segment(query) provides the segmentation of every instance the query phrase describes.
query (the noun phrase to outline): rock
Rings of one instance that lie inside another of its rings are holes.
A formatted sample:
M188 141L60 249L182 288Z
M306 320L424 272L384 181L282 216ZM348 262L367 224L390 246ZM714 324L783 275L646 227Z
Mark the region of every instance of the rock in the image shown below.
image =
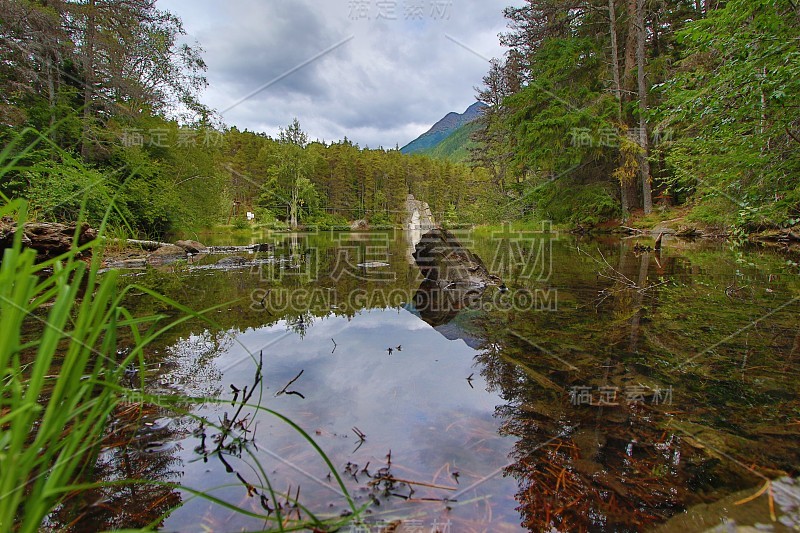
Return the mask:
M484 291L484 287L461 287L445 289L436 282L429 280L423 280L414 296L413 303L415 309L419 314L423 321L435 327L450 323L462 310L472 308L480 303L480 299Z
M151 253L147 258L147 264L153 266L157 266L170 264L180 260L185 260L188 256L186 250L176 245L166 245Z
M434 229L436 227L431 210L428 204L424 202L415 199L413 195L409 194L405 203L405 208L406 214L403 221L404 229L412 231L416 230L427 231Z
M180 240L175 243L175 245L183 249L187 252L191 254L207 253L208 249L206 246L199 242L191 240Z
M219 260L215 265L226 267L233 267L242 266L247 264L247 260L240 256L232 256L228 257L225 257Z
M369 229L369 225L367 221L363 219L358 219L360 220L356 220L351 223L351 230L367 230Z
M36 250L41 258L49 258L58 256L72 249L76 230L78 234L77 245L81 246L97 239L97 232L85 223L80 226L55 223L28 223L24 225L22 240L23 245ZM4 249L13 245L13 241L17 231L16 221L5 216L0 222L0 249Z
M691 226L681 226L679 230L674 234L679 237L687 238L691 238L698 237L702 236L702 232L696 228Z
M135 258L133 259L113 260L106 263L106 268L113 269L136 269L145 268L147 265L147 258Z
M435 282L442 288L454 286L479 288L494 284L500 280L496 276L492 276L479 257L461 244L449 231L442 229L434 229L423 235L420 241L415 247L413 256L422 273L427 279Z

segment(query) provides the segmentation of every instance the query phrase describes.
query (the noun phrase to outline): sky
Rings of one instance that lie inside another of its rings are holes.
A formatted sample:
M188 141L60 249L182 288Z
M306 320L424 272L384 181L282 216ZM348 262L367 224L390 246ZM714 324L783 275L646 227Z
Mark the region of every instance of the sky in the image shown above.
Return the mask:
M337 141L346 137L362 147L401 147L427 130L448 112L462 112L475 101L475 89L489 69L488 59L504 54L497 35L505 30L504 7L520 1L504 0L239 0L158 0L157 7L173 12L183 20L187 43L203 47L209 85L200 100L220 113L226 125L275 135L296 117L311 139Z

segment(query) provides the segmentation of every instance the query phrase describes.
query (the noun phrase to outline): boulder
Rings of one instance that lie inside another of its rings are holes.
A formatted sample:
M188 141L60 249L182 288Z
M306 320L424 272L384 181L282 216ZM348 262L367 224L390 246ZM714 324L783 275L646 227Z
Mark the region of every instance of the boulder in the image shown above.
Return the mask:
M199 242L191 240L180 240L175 243L175 245L183 249L190 254L194 254L207 253L208 249L206 246Z
M153 266L158 266L170 264L180 260L187 260L188 255L185 249L175 245L166 245L158 249L147 257L147 264Z
M413 256L422 273L427 279L436 283L443 288L462 287L474 287L479 288L494 284L500 280L495 276L491 275L480 258L460 243L449 231L442 229L435 229L424 234L415 248Z
M367 221L368 220L361 219L357 220L356 220L351 223L351 230L367 230L369 229L369 225Z
M428 204L424 202L415 199L414 194L409 194L405 203L404 229L413 231L415 230L428 231L435 228L436 226L431 210Z

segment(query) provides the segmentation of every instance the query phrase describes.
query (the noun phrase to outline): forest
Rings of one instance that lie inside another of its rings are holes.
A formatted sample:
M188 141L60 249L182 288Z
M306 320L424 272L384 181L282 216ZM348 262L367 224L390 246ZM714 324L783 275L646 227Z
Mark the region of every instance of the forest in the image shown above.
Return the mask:
M6 160L13 160L0 177L0 192L10 198L25 198L35 219L73 222L82 212L91 224L99 221L113 202L113 221L141 236L156 237L177 230L207 228L219 224L246 226L246 212L254 212L256 222L278 229L289 226L349 227L348 220L367 219L374 227L399 222L401 204L410 192L428 200L441 219L453 219L456 212L471 211L476 220L474 191L482 189L487 173L464 166L420 157L405 157L395 150L361 148L345 138L335 143L311 142L296 120L284 128L278 139L221 124L215 112L199 103L200 92L206 84L201 51L178 43L184 31L178 17L158 9L152 0L68 2L20 1L2 2L0 129Z
M495 189L525 198L522 203L543 218L576 222L621 218L682 205L689 222L748 232L798 223L800 192L797 179L800 132L798 105L798 29L800 10L792 0L595 0L527 0L523 6L505 9L510 29L500 39L509 48L505 58L495 60L478 97L491 105L483 117L472 160L489 170Z
M318 137L292 113L269 134L228 123L203 100L209 73L201 43L191 45L181 18L153 0L0 0L0 531L336 531L355 530L499 531L683 531L799 529L800 268L800 0L515 0L503 10L502 56L480 64L474 91L485 110L423 154ZM278 32L280 24L309 41L310 20L280 21L267 8L254 23ZM281 3L230 2L237 11ZM428 203L437 223L431 225L425 209L407 195ZM321 2L294 0L291 7L318 8ZM775 253L747 241L770 243Z
M200 101L206 83L201 48L181 44L182 24L177 15L158 9L152 0L3 1L0 16L0 130L5 158L14 162L0 177L0 193L29 200L34 218L73 221L83 206L90 221L97 220L114 200L114 218L140 235L156 236L182 229L206 228L221 224L246 225L245 212L256 213L256 222L274 228L300 225L334 227L362 218L377 226L399 222L400 204L409 193L430 203L437 218L450 224L538 219L573 225L644 217L646 222L680 215L690 223L744 232L795 225L800 217L800 192L797 179L800 130L798 39L800 8L790 0L532 0L504 11L509 30L499 36L508 52L493 61L476 98L490 105L479 120L461 163L401 154L395 149L358 147L346 138L335 142L311 141L296 120L283 128L278 139L226 125Z

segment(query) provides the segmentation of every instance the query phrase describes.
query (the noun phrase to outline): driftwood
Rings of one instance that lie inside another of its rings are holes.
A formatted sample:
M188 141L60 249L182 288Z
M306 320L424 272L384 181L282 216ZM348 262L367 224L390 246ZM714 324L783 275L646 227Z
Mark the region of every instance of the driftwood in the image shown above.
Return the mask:
M35 249L41 258L52 258L72 250L77 233L77 246L85 245L97 238L97 231L85 223L78 227L74 224L41 223L26 223L23 228L22 243L25 247ZM18 230L17 222L12 219L5 217L0 220L0 250L11 247Z

